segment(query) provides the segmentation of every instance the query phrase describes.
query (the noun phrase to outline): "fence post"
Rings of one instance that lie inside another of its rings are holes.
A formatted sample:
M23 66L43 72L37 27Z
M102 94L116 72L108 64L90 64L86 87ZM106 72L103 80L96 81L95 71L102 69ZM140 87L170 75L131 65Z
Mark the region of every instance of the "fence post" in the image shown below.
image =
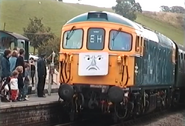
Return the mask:
M48 95L50 96L51 95L51 91L53 82L53 76L55 68L54 67L54 63L55 53L53 50L52 57L52 61L49 68L49 78L48 91Z
M35 81L35 85L34 83L35 88L35 92L37 95L37 89L38 79L37 66L37 60L35 63L35 79L34 77Z

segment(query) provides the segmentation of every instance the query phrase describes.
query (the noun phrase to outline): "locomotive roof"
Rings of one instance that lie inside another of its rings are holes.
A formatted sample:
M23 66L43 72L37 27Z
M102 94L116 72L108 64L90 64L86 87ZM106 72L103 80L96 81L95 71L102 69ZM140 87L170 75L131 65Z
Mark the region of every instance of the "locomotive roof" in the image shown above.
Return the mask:
M140 29L140 26L134 22L120 15L114 13L103 11L89 11L91 12L84 13L73 18L66 23L66 24L77 23L77 22L90 21L110 22L122 24L132 27L136 29Z

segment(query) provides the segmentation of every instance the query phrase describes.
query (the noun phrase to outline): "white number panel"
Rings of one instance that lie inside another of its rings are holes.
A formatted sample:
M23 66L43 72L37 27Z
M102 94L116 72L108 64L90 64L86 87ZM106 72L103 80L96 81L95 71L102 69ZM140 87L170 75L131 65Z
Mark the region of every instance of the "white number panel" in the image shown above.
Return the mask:
M105 52L87 52L85 53L80 53L79 56L79 60L78 75L81 76L104 76L108 74L109 58L109 54Z

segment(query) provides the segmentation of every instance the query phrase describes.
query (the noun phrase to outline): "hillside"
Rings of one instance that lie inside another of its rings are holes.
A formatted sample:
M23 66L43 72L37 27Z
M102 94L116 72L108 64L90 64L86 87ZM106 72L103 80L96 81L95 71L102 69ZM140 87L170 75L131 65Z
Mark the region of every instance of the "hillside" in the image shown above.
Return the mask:
M184 17L183 17L184 15L178 13L164 12L152 12L147 11L143 12L143 15L152 17L153 19L168 23L169 24L174 26L178 28L182 28L182 27L184 24Z
M95 10L99 11L102 10L106 11L113 12L111 9L107 8L101 8L93 6L77 4L71 4L67 3L57 2L53 0L13 0L0 0L0 29L3 29L4 22L6 22L6 30L11 31L13 31L22 34L23 32L23 27L26 27L29 21L29 18L33 18L35 16L43 18L43 23L47 26L51 27L52 31L53 32L57 35L59 36L60 34L61 28L65 22L69 20L71 18L79 14L89 11ZM150 28L158 31L178 42L181 43L183 42L183 30L178 27L169 24L165 22L163 22L156 18L151 18L151 15L142 14L138 14L138 18L137 18L136 22L140 23ZM39 4L39 1L41 1L41 4Z

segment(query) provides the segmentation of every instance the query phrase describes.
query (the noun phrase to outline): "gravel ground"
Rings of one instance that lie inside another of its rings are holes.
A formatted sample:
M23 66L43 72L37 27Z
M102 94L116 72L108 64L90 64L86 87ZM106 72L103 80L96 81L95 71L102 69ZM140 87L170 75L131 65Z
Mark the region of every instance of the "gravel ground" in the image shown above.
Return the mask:
M134 125L135 126L185 126L185 109L184 111L176 113L173 113L168 115L162 116L158 118L156 118L152 120L150 120L145 123Z

